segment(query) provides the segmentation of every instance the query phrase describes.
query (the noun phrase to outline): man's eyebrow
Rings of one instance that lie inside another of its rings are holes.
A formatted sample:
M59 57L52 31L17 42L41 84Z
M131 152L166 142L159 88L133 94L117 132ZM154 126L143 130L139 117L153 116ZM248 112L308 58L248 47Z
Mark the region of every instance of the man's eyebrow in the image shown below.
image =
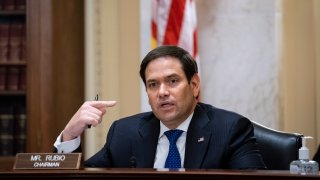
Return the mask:
M170 78L179 77L179 75L174 73L175 74L171 74L165 77L166 78Z
M165 77L164 78L164 79L168 79L172 78L179 77L179 75L175 73L168 75ZM155 82L159 80L154 79L149 79L145 81L147 82L145 83Z
M155 82L157 80L153 79L150 79L146 81L146 83Z

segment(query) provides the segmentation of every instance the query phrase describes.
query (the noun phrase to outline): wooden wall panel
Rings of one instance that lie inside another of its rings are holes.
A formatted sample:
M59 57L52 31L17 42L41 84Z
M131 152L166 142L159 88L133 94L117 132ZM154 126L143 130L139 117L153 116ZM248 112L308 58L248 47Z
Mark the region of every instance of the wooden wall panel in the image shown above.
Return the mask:
M282 50L283 54L282 75L282 93L281 97L282 107L281 111L283 126L284 131L297 132L310 136L312 136L316 139L307 143L311 150L311 155L314 153L318 137L317 136L317 124L316 113L317 103L316 98L319 93L316 89L316 66L317 62L316 57L316 35L319 35L319 32L315 31L314 14L313 1L293 0L283 0L283 6L282 10L283 14L283 43Z
M27 78L27 115L28 121L27 152L51 152L53 149L53 143L68 121L83 102L84 94L84 76L84 27L83 19L84 13L83 0L28 0L27 5L27 59L28 63Z

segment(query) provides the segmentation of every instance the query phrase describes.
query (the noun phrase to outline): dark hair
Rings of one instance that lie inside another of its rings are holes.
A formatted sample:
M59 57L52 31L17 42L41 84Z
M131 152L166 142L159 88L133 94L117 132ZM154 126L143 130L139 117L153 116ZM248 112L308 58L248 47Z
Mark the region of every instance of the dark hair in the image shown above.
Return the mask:
M150 51L144 58L141 63L140 68L140 76L146 86L145 72L148 64L152 61L158 58L163 57L169 56L170 57L174 57L178 59L182 65L183 70L186 76L189 83L190 83L191 79L195 73L198 73L197 63L194 59L187 51L180 47L169 45L165 45L167 46L160 46Z

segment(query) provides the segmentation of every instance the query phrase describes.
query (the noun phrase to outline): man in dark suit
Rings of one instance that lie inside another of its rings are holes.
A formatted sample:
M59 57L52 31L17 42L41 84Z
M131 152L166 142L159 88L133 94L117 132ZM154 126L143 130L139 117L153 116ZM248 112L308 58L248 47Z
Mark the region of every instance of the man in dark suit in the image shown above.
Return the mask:
M108 132L107 141L103 148L85 162L85 166L96 167L130 167L153 168L191 168L214 169L262 169L266 168L258 149L251 122L246 118L236 113L216 108L198 101L200 90L200 80L196 63L190 54L183 49L175 46L161 46L150 51L143 60L140 67L140 75L144 83L152 111L128 117L115 121ZM115 105L115 101L91 101L83 104L69 122L56 141L55 146L58 152L67 152L80 151L80 136L89 124L95 126L101 122L101 118L105 113L107 108Z

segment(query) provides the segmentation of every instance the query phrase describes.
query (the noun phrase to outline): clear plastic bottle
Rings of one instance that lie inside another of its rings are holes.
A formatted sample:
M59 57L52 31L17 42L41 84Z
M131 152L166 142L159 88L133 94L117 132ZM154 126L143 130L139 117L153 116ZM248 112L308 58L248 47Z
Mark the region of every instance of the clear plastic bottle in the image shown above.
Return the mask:
M299 150L299 160L292 161L290 164L290 173L295 174L307 175L308 174L316 174L316 176L319 172L319 164L315 161L309 159L309 150L306 146L306 139L310 139L313 137L308 136L306 137L302 137L302 146Z

